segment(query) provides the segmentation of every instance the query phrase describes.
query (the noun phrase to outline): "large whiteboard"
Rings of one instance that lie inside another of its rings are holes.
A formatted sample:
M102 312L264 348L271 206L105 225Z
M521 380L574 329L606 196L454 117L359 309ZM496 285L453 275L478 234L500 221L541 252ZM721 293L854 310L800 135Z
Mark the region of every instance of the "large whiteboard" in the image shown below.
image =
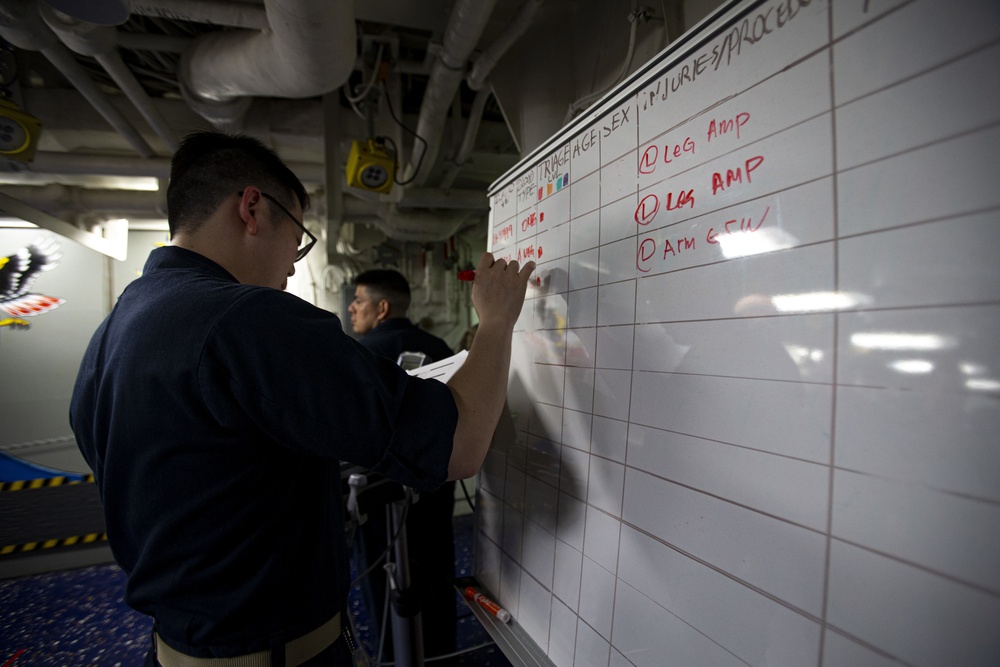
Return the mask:
M556 665L822 665L999 665L1000 658L1000 4L993 0L774 0L730 4L683 38L494 184L491 190L492 251L503 258L534 259L539 265L515 334L509 401L511 412L480 475L476 575Z

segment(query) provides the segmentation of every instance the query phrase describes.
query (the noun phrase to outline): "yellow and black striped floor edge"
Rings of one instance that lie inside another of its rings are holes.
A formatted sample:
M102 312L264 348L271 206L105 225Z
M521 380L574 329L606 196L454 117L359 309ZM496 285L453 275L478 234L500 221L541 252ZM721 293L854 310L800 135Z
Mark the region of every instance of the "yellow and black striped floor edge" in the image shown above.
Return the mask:
M87 474L81 479L76 479L66 476L57 476L37 479L0 482L0 492L7 492L23 490L31 490L66 485L71 485L85 483L94 483L94 474Z
M0 482L0 560L5 559L79 548L106 542L105 525L98 491L92 474L80 475L58 475L42 478Z
M52 538L42 541L29 542L22 544L0 546L0 557L16 554L24 554L56 548L78 546L108 541L105 533L89 533L83 535L60 538Z

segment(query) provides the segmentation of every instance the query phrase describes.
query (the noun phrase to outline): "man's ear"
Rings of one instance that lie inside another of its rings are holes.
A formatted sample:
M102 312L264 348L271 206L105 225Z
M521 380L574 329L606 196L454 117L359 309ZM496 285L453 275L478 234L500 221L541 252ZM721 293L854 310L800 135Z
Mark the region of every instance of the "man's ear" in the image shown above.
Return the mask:
M380 299L376 306L376 313L378 321L380 322L383 320L388 318L390 311L390 305L389 301L385 299Z
M242 192L237 211L240 219L245 228L246 232L252 235L256 235L259 225L258 216L261 214L263 203L260 189L255 186L247 186Z

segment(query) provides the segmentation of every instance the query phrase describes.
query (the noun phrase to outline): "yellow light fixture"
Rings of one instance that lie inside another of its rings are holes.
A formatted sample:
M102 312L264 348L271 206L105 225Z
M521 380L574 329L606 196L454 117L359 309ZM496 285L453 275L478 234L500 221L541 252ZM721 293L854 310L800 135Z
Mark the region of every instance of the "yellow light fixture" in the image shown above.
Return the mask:
M394 160L381 143L372 139L365 141L353 141L346 165L346 174L348 186L381 193L388 193L392 189L395 166Z

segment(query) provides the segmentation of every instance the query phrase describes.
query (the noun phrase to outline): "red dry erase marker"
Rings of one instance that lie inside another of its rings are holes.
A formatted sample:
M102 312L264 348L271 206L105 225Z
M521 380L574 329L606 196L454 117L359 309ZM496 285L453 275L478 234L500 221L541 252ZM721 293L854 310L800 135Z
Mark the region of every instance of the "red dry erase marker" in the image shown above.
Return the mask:
M511 619L510 613L502 608L496 603L475 590L473 587L470 586L465 589L464 593L465 597L476 602L482 607L498 618L501 622L506 623Z
M475 270L464 270L458 272L458 279L462 281L474 281L475 277Z

